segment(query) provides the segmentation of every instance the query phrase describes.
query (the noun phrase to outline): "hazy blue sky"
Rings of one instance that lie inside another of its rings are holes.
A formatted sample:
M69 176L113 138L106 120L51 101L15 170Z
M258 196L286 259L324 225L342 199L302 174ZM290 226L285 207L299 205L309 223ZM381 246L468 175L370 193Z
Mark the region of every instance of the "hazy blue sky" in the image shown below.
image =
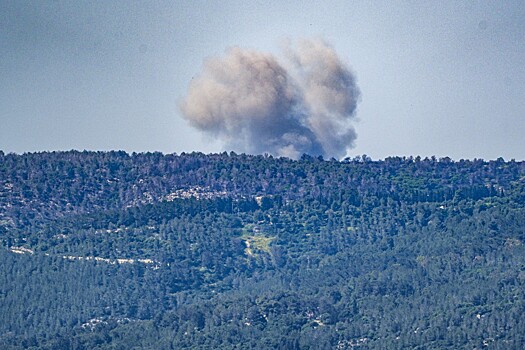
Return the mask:
M222 151L221 144L193 130L181 116L178 105L187 92L189 82L201 69L204 58L223 54L226 48L236 46L276 53L287 39L322 38L329 42L356 74L362 97L355 125L358 137L350 155L366 154L376 159L394 155L449 156L453 158L525 159L525 1L276 1L268 3L261 1L51 1L0 0L0 149L9 152L75 149L178 152L196 150L208 153Z

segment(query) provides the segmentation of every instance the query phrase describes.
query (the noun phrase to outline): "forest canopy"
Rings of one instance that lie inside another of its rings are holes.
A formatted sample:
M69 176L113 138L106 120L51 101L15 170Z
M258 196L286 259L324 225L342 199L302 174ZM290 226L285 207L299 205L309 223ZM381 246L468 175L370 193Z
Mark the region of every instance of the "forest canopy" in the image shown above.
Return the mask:
M525 162L475 159L454 161L449 158L393 157L376 162L365 155L338 161L305 155L296 161L285 158L229 153L216 154L188 153L179 154L71 151L0 155L0 349L321 349L483 348L521 349L525 341Z

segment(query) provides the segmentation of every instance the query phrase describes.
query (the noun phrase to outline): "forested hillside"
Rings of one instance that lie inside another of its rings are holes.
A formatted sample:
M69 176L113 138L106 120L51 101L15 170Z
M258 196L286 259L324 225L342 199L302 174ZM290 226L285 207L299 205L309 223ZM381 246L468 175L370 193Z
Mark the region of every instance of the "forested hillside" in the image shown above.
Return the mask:
M165 155L159 153L129 154L122 152L79 152L74 151L17 155L0 153L0 349L436 349L523 349L525 342L525 162L405 158L396 157L374 162L366 156L340 161L304 156L299 160L229 153Z

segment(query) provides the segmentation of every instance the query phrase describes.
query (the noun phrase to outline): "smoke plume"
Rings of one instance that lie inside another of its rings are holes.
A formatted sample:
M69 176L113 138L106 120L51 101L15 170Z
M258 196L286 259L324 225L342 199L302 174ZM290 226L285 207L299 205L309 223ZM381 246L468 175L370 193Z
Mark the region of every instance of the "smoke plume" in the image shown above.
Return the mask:
M181 105L181 110L192 126L224 141L228 149L253 154L267 153L298 159L304 152L309 155L342 158L353 145L356 135L351 123L354 117L360 93L352 73L339 58L333 48L322 41L302 41L295 47L288 47L283 64L271 54L237 48L228 49L224 57L212 58L206 61L199 76L192 80L186 97Z

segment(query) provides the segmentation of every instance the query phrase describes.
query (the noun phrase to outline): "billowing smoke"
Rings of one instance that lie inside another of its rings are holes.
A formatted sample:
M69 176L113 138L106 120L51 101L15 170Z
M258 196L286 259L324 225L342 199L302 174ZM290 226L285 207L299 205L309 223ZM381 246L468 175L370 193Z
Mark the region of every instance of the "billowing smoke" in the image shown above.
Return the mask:
M192 80L186 97L181 105L182 112L193 126L225 142L228 149L253 154L269 153L278 156L297 158L306 153L310 155L341 158L353 144L356 134L351 124L354 117L360 94L353 75L349 69L339 58L334 50L323 41L303 41L295 47L289 47L283 65L271 54L237 48L228 49L224 57L208 59L200 75Z

